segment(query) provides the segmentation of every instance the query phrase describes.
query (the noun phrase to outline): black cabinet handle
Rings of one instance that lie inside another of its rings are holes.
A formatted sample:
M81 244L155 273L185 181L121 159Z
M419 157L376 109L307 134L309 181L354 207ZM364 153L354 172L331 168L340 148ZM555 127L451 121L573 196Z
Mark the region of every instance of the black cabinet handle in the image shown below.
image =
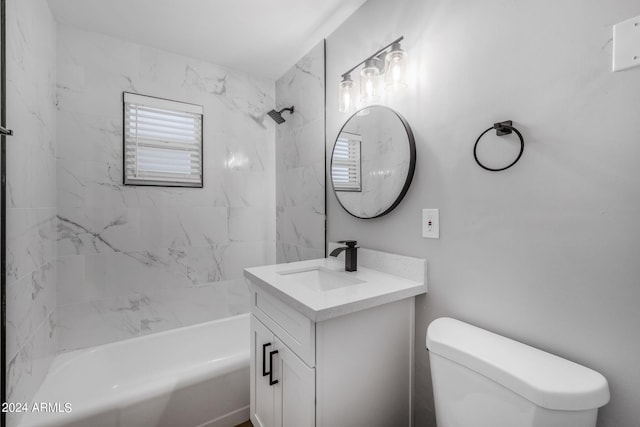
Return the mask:
M262 345L262 374L263 376L270 375L270 372L267 372L266 367L266 347L271 346L271 343L267 343Z
M274 350L269 353L270 368L269 377L269 383L270 385L274 385L278 383L279 382L277 379L273 381L273 355L278 354L278 350Z

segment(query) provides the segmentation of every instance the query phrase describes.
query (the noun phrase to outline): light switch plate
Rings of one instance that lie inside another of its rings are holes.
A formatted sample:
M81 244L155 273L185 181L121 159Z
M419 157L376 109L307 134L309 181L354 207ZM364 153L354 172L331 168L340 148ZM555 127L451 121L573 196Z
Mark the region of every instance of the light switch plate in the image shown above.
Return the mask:
M613 30L613 71L620 71L635 67L640 65L640 16L638 16L614 25Z
M422 236L425 238L432 238L439 239L439 209L423 209L422 214Z

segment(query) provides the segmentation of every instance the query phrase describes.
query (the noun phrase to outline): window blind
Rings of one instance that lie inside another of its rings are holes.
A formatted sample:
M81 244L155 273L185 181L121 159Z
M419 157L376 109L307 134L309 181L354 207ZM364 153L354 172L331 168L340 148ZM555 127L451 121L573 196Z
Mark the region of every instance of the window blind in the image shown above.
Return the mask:
M361 191L361 135L342 132L335 143L332 159L332 179L335 191Z
M201 106L124 92L124 184L129 185L146 185L202 187L202 128L203 110Z

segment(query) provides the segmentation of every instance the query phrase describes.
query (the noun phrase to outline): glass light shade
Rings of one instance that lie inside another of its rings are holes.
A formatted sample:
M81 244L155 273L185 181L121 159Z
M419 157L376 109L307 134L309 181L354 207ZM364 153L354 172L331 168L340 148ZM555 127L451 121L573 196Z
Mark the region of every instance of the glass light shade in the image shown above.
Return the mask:
M407 87L406 77L407 73L407 65L408 61L406 52L402 50L399 43L394 43L392 46L391 51L386 54L386 58L385 85L387 90L398 91Z
M360 85L360 91L361 101L366 105L380 101L380 71L382 67L382 60L375 58L371 58L366 61L361 72Z
M339 98L338 112L352 112L355 108L355 100L353 90L353 82L350 76L346 74L343 79L339 85L339 90L338 94Z

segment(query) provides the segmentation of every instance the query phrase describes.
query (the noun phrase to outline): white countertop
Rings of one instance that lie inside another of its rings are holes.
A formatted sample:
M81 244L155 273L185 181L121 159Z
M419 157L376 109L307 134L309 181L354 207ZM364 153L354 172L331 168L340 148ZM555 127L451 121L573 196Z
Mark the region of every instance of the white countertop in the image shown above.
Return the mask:
M323 258L311 260L249 268L244 270L244 275L255 286L273 295L314 321L321 321L422 294L426 293L426 283L411 280L364 267L358 266L358 271L348 273L344 269L344 261L333 258ZM349 280L363 283L356 283L330 290L318 290L300 283L295 274L291 275L283 275L278 273L306 268L320 267L332 271Z

